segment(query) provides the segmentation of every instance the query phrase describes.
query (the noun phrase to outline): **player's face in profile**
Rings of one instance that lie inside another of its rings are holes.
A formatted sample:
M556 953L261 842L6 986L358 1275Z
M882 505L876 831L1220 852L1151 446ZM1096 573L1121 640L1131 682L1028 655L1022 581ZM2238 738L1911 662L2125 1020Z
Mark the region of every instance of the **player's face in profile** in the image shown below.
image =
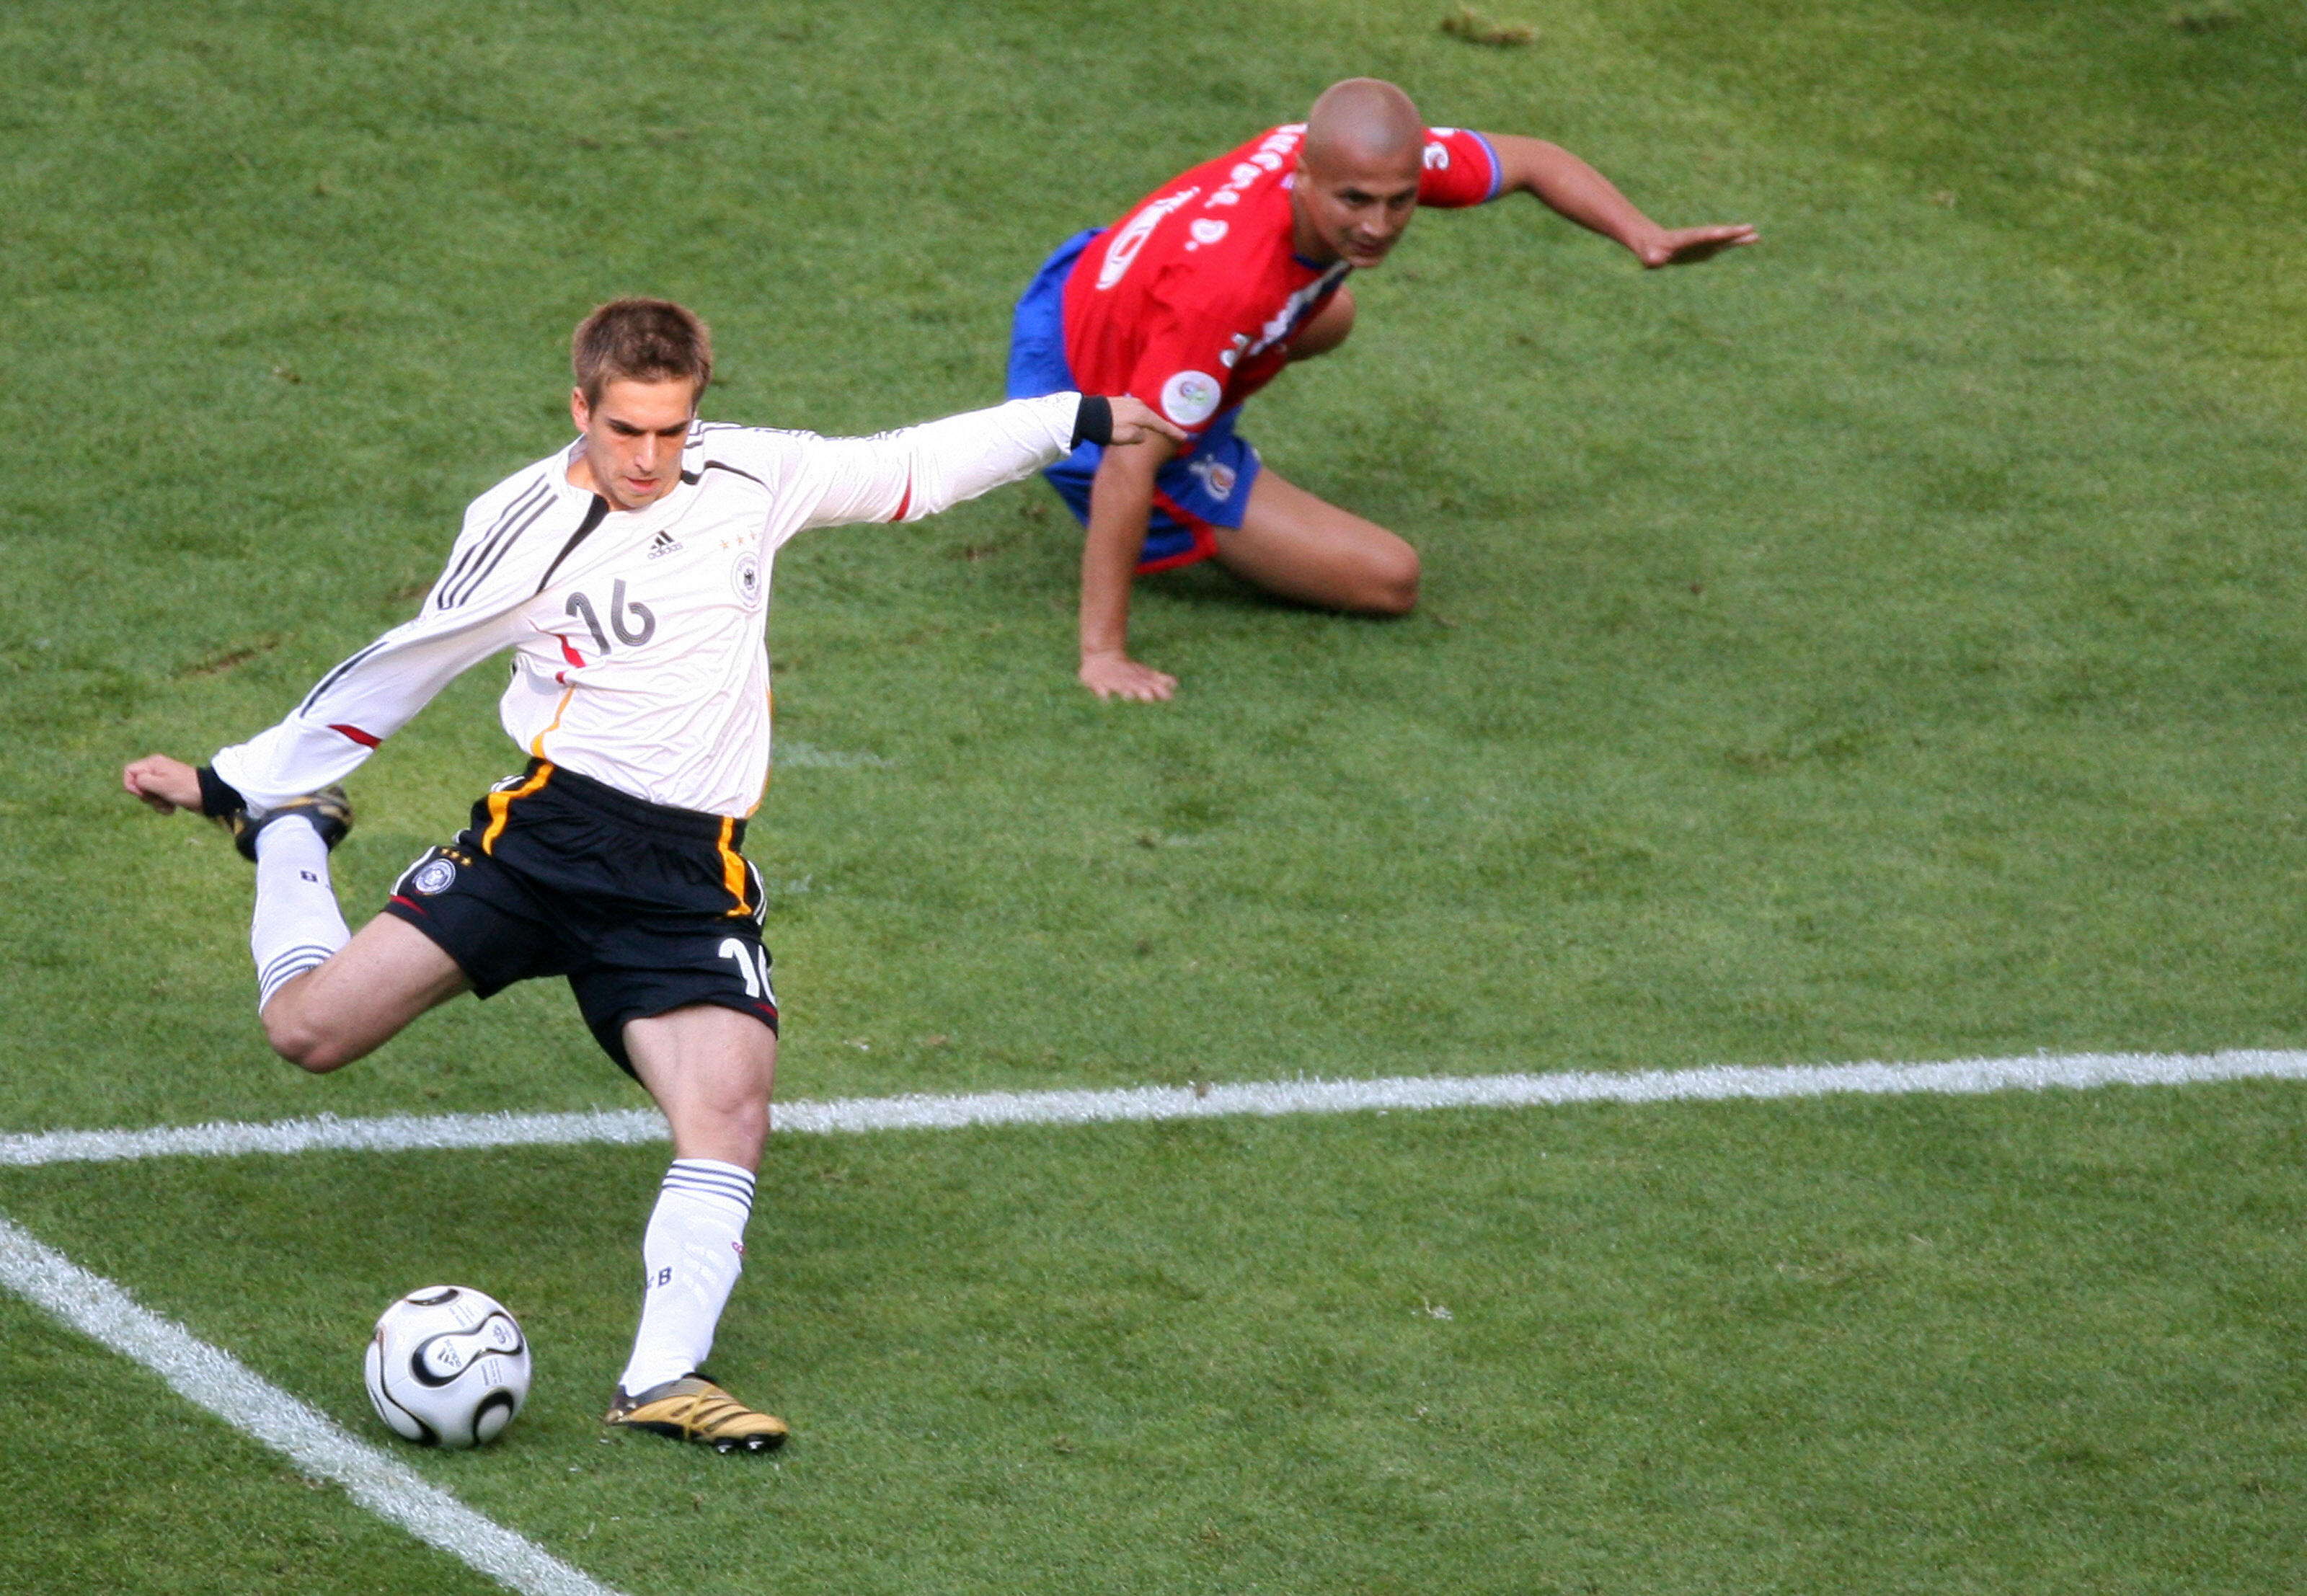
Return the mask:
M605 383L598 402L588 404L580 387L572 392L571 413L581 434L581 454L594 489L617 511L639 510L662 497L679 483L682 451L695 405L695 385L687 380L613 379Z
M1400 161L1379 161L1351 155L1301 158L1291 193L1296 222L1294 245L1301 255L1325 264L1342 259L1359 270L1378 265L1403 233L1415 211L1422 161L1422 147Z

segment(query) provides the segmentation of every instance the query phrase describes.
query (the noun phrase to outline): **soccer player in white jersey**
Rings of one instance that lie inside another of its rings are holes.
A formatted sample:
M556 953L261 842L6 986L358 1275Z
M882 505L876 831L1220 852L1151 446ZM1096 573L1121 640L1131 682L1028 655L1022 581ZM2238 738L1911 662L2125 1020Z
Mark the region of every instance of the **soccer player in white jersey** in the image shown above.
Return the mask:
M330 670L284 721L198 768L157 754L124 767L125 788L163 814L192 808L227 824L258 873L252 939L262 1025L274 1050L311 1072L329 1072L369 1053L430 1008L467 990L484 997L523 978L565 975L599 1044L649 1091L670 1121L674 1154L644 1237L645 1289L639 1328L607 1420L738 1452L781 1445L785 1424L744 1406L699 1372L735 1279L769 1116L777 1024L759 879L739 850L768 773L770 720L765 614L776 549L807 527L916 519L1051 464L1085 440L1124 445L1183 433L1135 399L1052 393L862 440L702 423L695 416L712 366L707 328L672 302L628 298L594 311L573 339L575 441L481 495L418 614ZM414 862L376 918L350 934L330 886L328 853L351 823L339 782L463 670L508 648L515 662L500 716L528 762L475 804L470 828Z

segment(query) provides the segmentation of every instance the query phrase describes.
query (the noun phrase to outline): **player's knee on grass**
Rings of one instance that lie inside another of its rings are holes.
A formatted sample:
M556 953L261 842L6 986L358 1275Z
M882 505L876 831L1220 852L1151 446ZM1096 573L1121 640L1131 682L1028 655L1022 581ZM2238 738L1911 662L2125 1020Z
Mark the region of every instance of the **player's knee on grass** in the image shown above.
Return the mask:
M1363 600L1356 607L1368 614L1390 616L1407 614L1417 605L1422 565L1416 550L1406 543L1397 542L1394 547L1374 552L1363 583Z

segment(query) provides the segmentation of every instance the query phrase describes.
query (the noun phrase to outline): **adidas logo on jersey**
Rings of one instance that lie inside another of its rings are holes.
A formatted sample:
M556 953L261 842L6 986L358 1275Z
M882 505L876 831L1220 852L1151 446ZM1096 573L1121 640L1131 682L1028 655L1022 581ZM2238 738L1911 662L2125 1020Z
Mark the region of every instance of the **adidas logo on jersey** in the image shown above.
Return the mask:
M667 531L660 530L653 538L647 555L648 559L652 560L678 552L684 546Z

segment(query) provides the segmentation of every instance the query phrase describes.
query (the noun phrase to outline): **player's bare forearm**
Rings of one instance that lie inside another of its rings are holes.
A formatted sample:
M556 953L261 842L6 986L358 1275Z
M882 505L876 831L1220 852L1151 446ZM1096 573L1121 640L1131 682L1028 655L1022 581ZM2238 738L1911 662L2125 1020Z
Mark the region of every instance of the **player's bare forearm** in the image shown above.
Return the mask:
M1675 229L1663 227L1648 217L1597 169L1575 155L1547 141L1515 135L1486 135L1499 155L1503 190L1528 193L1569 220L1621 244L1648 268L1694 263L1726 250L1757 242L1758 235L1750 224L1728 224Z
M1176 679L1130 659L1127 651L1128 610L1136 565L1147 532L1158 468L1175 452L1172 442L1157 434L1136 444L1108 448L1093 482L1088 528L1084 547L1080 605L1080 681L1101 699L1118 697L1143 701L1166 700L1175 690Z
M193 767L164 755L153 754L124 766L123 773L124 789L164 816L180 808L200 811L202 801L199 776Z

